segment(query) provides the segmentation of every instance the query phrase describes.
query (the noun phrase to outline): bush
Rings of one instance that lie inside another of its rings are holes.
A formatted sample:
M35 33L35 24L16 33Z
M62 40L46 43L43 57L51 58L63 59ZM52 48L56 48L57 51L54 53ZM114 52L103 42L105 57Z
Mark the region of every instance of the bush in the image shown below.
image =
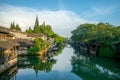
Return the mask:
M28 54L33 55L33 54L37 54L37 52L41 49L37 46L35 46L29 49L28 50Z
M35 42L35 46L29 49L28 50L28 55L37 55L37 52L41 50L49 47L51 45L46 41L45 41L40 38L37 38L33 41Z

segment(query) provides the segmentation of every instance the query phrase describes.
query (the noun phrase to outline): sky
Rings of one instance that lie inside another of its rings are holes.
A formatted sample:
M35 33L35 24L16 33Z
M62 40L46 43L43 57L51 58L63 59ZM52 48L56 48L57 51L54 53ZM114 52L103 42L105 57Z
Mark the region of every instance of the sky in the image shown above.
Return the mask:
M39 23L42 24L44 20L46 24L51 25L53 29L56 33L61 35L65 37L70 37L71 35L71 31L75 29L79 26L78 25L86 23L94 23L96 24L100 22L109 23L116 26L120 25L120 0L0 0L0 24L1 26L10 27L10 23L14 21L14 22L19 24L23 31L24 31L30 27L34 28L33 27L35 22L36 14L39 18Z

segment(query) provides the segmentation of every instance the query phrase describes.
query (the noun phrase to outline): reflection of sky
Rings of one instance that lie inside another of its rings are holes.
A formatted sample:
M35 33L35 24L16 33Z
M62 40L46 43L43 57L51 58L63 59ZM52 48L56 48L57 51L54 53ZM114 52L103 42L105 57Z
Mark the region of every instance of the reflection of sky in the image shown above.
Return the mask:
M52 71L48 73L47 73L40 71L39 72L37 77L36 78L35 71L31 69L26 69L25 71L21 70L19 70L19 72L16 76L16 80L82 80L74 74L70 72L62 72L56 71Z
M68 48L65 48L62 53L63 54L60 54L59 56L53 57L58 60L57 61L55 65L53 66L52 70L61 71L71 71L72 67L71 65L71 61L69 60L71 60L71 56L73 56L73 49L71 48L72 49Z
M62 53L62 54L59 55L53 58L57 59L56 65L55 63L53 66L52 71L51 71L47 73L43 72L44 71L40 71L39 70L38 75L36 78L36 74L34 70L32 69L19 69L17 75L16 76L16 80L81 80L78 76L72 73L71 72L72 68L70 60L71 60L71 56L73 55L73 49L71 48L72 49L68 48L65 48Z

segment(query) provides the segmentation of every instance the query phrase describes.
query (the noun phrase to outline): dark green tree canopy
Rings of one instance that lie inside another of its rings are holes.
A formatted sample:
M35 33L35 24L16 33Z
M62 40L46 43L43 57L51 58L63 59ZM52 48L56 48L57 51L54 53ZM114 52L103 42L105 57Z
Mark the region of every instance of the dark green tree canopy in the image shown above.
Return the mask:
M118 47L115 46L115 44L120 42L120 26L115 26L111 25L108 23L99 23L97 24L82 24L76 28L76 29L72 31L72 35L71 39L76 42L84 43L88 43L86 44L90 46L89 47L93 45L94 43L94 46L97 46L93 48L96 50L97 50L97 47L99 44L100 48L98 50L99 56L115 57L118 57L116 53L117 47L119 49L119 45Z
M39 23L38 16L36 16L35 24L34 27L34 31L35 33L39 33Z
M21 29L19 25L20 24L15 24L13 21L10 26L10 29L13 30L21 31Z
M97 42L101 43L105 43L108 42L113 43L117 41L120 41L120 29L118 25L118 27L116 26L111 25L108 23L100 23L96 24L83 24L79 25L76 29L71 32L72 33L72 37L70 38L74 41L87 42L94 40Z

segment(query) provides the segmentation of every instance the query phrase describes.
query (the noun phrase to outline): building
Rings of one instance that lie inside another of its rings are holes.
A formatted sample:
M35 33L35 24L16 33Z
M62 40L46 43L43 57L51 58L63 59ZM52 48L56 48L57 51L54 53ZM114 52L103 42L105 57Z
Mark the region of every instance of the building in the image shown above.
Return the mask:
M1 41L9 39L14 39L15 38L13 34L10 33L10 29L0 26L0 41L3 40Z
M0 41L0 73L3 72L11 67L16 64L17 64L17 51L16 47L20 45L19 44L14 42L15 41L11 42L13 41Z
M27 36L29 39L34 40L36 38L40 38L44 40L47 40L47 36L41 33L31 33L30 35L30 32Z
M27 54L27 50L32 47L34 46L34 42L32 40L26 39L15 39L13 40L8 40L10 41L14 41L15 43L19 43L19 46L17 46L17 50L18 54Z
M17 64L17 58L18 52L19 50L27 48L27 49L34 45L34 43L30 40L27 39L27 34L25 33L20 32L16 31L12 31L8 28L7 28L0 26L0 73L1 73L8 69L14 65Z
M13 34L16 40L17 39L27 39L28 37L27 38L27 33L22 32L18 31L10 31L10 34Z

